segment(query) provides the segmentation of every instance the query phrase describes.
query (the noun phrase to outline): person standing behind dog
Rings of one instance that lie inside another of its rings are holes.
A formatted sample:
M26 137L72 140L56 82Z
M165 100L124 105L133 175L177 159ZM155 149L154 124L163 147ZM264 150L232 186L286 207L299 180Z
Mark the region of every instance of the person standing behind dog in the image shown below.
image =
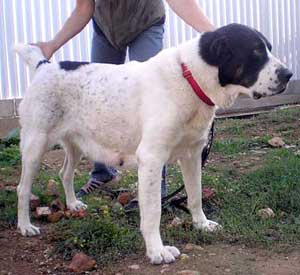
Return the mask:
M163 39L165 16L165 12L164 5L162 0L76 0L76 7L61 29L52 40L45 42L40 42L35 45L40 47L45 57L48 59L67 42L81 31L89 22L92 18L94 32L92 41L91 58L92 62L100 63L123 64L125 61L127 49L128 49L129 59L143 62L156 55L163 47ZM204 14L195 0L166 0L170 7L189 25L199 32L214 30L214 27ZM108 167L101 163L95 163L94 167L89 180L81 189L77 196L81 196L94 190L102 184L116 179L117 173L114 168ZM166 196L166 170L164 166L162 178L162 197Z

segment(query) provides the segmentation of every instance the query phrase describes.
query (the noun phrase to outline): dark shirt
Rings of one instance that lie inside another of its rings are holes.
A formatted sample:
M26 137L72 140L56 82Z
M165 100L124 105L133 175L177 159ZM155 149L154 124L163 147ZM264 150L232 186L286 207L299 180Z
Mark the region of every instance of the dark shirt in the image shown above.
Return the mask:
M114 48L118 49L123 49L135 38L142 32L154 25L163 24L165 19L165 9L162 0L95 0L95 10L93 18L95 32L102 32Z

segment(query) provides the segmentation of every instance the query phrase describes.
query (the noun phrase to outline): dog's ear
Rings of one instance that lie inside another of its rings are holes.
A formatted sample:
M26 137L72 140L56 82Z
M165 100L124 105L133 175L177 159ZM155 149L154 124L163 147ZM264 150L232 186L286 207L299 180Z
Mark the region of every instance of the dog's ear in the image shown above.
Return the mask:
M221 35L216 31L212 32L210 32L204 33L200 40L200 54L205 62L209 64L209 65L218 66L218 67L229 61L233 55L231 50L230 47L229 42L225 34Z
M217 31L212 32L208 32L203 34L200 40L200 54L204 61L210 65L218 67L219 71L219 81L221 86L225 86L232 82L232 75L234 74L228 66L230 60L232 59L233 55L228 38L227 38L226 34L222 33L222 34Z
M227 36L223 36L213 40L211 45L210 46L210 51L211 55L214 55L218 64L218 65L222 65L228 61L231 57L232 55L227 38L225 37Z
M227 67L225 62L225 64L221 65L219 68L218 74L219 82L222 87L226 86L227 84L231 84L233 81L232 73L229 73L230 68Z

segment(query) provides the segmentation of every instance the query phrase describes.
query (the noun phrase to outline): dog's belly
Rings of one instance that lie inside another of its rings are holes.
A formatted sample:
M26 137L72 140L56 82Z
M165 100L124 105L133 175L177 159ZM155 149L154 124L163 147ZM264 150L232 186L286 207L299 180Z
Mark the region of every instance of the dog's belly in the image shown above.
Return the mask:
M113 147L103 145L103 142L100 142L91 137L85 136L78 134L72 134L71 141L74 144L79 148L83 155L94 161L104 163L110 166L113 166L119 169L133 169L137 167L137 162L135 154L136 148L137 147L133 145L129 146L121 146L121 145Z

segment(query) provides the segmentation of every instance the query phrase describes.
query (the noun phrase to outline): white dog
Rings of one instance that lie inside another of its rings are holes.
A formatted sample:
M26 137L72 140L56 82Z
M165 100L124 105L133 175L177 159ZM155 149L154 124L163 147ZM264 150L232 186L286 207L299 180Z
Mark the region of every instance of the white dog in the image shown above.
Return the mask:
M63 62L52 64L45 60L39 48L28 45L19 45L14 48L35 72L34 78L20 106L22 164L22 174L18 190L18 227L23 235L32 236L40 233L39 229L31 224L29 216L29 204L32 182L45 152L55 144L60 143L67 154L60 174L66 195L67 208L74 210L87 207L75 197L73 186L74 169L82 154L95 161L104 162L119 168L138 165L139 190L139 203L141 219L141 230L146 244L147 254L153 264L173 262L180 253L176 247L164 246L159 231L161 211L160 186L162 168L165 163L179 161L181 166L185 185L188 196L188 206L192 215L194 225L199 229L212 231L218 228L218 224L207 219L202 209L201 194L201 153L217 108L230 106L240 93L256 98L273 95L284 91L292 75L279 60L272 55L270 43L258 32L245 26L233 24L202 35L179 46L161 51L158 55L143 63L131 62L123 65L94 64L75 62Z

